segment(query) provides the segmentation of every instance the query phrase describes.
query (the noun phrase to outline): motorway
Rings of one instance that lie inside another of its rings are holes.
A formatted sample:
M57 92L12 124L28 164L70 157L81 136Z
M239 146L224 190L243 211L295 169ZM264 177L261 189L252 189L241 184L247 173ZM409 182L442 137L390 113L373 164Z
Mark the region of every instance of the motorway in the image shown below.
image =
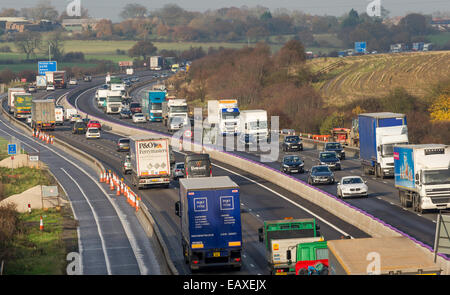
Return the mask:
M2 113L0 117L0 135L6 139L14 137L28 153L38 154L41 161L45 163L61 185L71 204L75 218L78 222L78 231L80 262L76 268L71 270L81 274L161 274L168 273L165 269L160 267L160 263L154 254L155 250L151 242L140 225L132 209L123 201L112 198L99 183L97 173L91 168L73 156L51 145L46 144L30 136L24 135L23 131L10 124Z
M276 185L255 177L228 165L213 161L213 176L228 175L241 187L241 202L243 237L243 266L239 272L216 271L221 274L268 274L269 270L265 258L265 250L263 244L258 242L257 229L262 226L264 220L282 219L286 217L301 218L317 218L321 228L321 234L327 239L338 239L344 235L349 235L353 237L368 237L368 235L355 227L336 217L315 205L304 201L296 195ZM161 231L174 264L180 274L190 274L189 268L184 264L182 255L179 219L174 212L175 203L178 199L178 181L172 181L169 189L155 188L139 191L138 193L151 212ZM120 161L125 155L115 151L115 142L120 136L102 130L102 140L86 140L83 135L73 135L70 131L69 124L58 128L53 134L57 137L92 155L104 164L106 168L116 172L121 177L131 186L130 177L121 173ZM83 83L68 94L68 100L77 105L80 109L85 110L85 104L92 104L94 89L88 89L96 84ZM175 152L176 161L182 161L184 156L182 153ZM95 113L90 111L89 113L100 117L105 115L94 108ZM58 92L54 94L60 96L64 93ZM128 119L126 124L133 125ZM149 78L144 76L142 80Z
M336 180L344 176L355 175L361 176L366 180L369 187L369 194L368 198L349 198L344 200L349 204L360 209L393 226L410 236L432 247L434 244L434 238L436 225L437 213L432 211L420 214L412 210L401 207L398 198L398 192L394 185L393 179L376 179L372 176L362 176L359 159L348 157L341 162L342 166L342 171L335 171ZM107 116L95 106L92 94L87 93L70 101L83 111L90 114L115 122L160 132L165 134L169 134L166 127L157 122L153 122L142 124L134 124L127 120L121 120L116 116ZM300 154L305 163L306 169L311 169L312 166L319 163L318 158L319 150L305 148ZM237 151L231 151L233 153L254 161L261 162L261 152L249 152L248 150L243 152ZM319 185L320 189L332 194L336 196L336 184L332 185ZM149 85L145 85L135 90L134 99L139 96L139 92L145 92L149 89ZM280 169L280 161L276 162L261 163L276 169ZM307 178L307 174L294 174L293 176L301 180L306 182ZM280 147L279 161L285 154Z

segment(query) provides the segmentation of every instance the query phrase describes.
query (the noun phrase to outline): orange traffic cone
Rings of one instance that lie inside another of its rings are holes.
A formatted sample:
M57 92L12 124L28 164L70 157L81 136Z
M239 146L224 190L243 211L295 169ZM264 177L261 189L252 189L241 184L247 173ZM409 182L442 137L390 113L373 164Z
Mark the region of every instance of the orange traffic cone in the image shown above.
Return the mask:
M110 178L110 190L113 191L114 191L114 187L113 180L114 179Z
M139 209L139 203L140 199L139 196L136 200L136 204L135 209L136 207L136 213Z
M53 146L54 140L54 136L51 136L50 139L50 144L52 144Z
M40 216L40 231L43 231L44 229L43 220L42 216Z
M47 135L46 142L48 145L50 142L50 135Z

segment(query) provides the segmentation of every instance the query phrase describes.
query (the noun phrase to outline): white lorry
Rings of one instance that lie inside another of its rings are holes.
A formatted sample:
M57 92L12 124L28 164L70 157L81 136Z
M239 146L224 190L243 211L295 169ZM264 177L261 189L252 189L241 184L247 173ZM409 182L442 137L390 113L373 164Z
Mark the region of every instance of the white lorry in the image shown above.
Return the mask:
M268 140L268 131L267 112L264 110L246 110L240 112L239 131L240 135L239 138L240 142L246 145L255 144L259 142Z
M42 76L36 76L36 88L40 90L45 90L47 86L47 80L45 75L40 75Z
M394 162L394 172L395 186L399 191L399 196L400 202L403 207L412 207L417 212L421 212L428 209L446 209L450 208L450 146L439 144L413 144L409 145L396 145L393 152Z
M96 94L95 92L95 97L97 102L97 106L100 108L106 107L106 100L109 90L105 89L97 89Z
M124 83L111 83L110 86L110 90L113 91L120 91L122 98L125 98L126 94L126 87Z
M161 184L165 186L166 188L169 187L171 170L170 165L170 157L169 138L162 138L139 135L139 136L130 136L130 152L132 171L132 184L138 188L138 189L153 185Z
M208 100L208 123L211 125L217 125L219 132L223 135L229 135L227 134L237 135L239 131L239 114L238 101L235 99L224 99L220 100Z
M104 112L107 114L119 114L122 108L122 95L121 91L114 91L110 90L107 95L106 102L106 108L104 108Z
M188 108L187 103L185 99L169 99L168 101L163 103L162 108L163 106L163 121L165 126L168 126L168 122L170 121L172 117L176 117L176 116L184 118L187 123L188 119Z
M64 107L62 106L55 106L55 121L56 125L63 125L64 123Z
M150 70L162 70L163 64L163 58L160 56L151 56L150 59Z
M14 113L14 95L12 94L19 93L26 93L25 89L23 88L9 88L8 91L8 110L10 114Z
M127 68L126 70L126 74L129 75L133 75L134 73L134 69L132 68Z
M67 121L71 121L72 117L72 115L76 115L77 113L77 109L71 108L67 109L65 109L64 119Z

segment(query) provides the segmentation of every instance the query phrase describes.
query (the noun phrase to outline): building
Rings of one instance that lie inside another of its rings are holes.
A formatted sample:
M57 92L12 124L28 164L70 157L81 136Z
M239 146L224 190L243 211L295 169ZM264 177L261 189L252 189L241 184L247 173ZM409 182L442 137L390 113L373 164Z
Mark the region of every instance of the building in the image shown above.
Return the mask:
M19 32L21 33L26 31L39 32L51 31L56 29L60 27L59 23L54 22L47 20L41 20L38 22L33 22L22 17L0 17L0 28L4 30L7 33L14 33Z
M61 26L68 31L77 32L81 32L85 30L96 30L97 25L101 19L97 19L90 18L86 19L63 19Z
M433 19L431 22L431 26L441 31L450 31L450 19Z

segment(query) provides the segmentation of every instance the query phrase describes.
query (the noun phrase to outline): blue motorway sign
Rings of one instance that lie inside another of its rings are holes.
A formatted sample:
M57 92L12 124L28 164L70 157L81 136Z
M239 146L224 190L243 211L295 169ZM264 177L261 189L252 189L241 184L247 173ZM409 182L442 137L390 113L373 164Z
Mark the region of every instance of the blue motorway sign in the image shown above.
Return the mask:
M46 72L53 72L57 71L57 62L55 61L42 61L38 62L38 69L39 75L45 75Z
M366 42L355 42L355 52L358 53L362 53L366 52L367 45Z
M8 155L16 155L17 153L17 145L15 144L8 144Z

